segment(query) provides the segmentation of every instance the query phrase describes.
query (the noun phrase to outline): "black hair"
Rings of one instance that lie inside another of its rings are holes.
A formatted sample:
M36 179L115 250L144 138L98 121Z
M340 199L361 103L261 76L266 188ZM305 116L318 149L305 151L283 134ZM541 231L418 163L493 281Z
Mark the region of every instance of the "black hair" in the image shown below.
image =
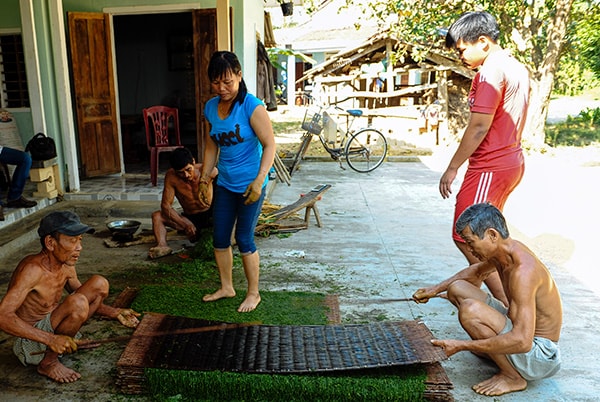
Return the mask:
M489 13L482 11L468 12L461 15L449 28L445 38L445 47L450 48L455 47L456 43L461 40L467 43L475 43L480 36L489 37L492 41L497 42L500 33L498 24L495 18Z
M187 148L177 148L171 152L169 159L170 164L173 169L177 171L182 169L189 164L194 164L194 158L191 153Z
M497 230L502 238L505 239L509 237L509 233L505 219L500 210L490 203L480 203L469 206L459 217L455 225L456 232L460 234L468 225L471 230L478 238L483 239L486 230L490 228Z
M242 70L241 65L237 57L233 52L225 51L216 51L212 56L208 66L208 77L211 82L222 77L229 72L233 74L239 74ZM238 93L231 105L232 109L237 101L241 105L244 101L246 95L248 91L245 82L242 77L239 87Z

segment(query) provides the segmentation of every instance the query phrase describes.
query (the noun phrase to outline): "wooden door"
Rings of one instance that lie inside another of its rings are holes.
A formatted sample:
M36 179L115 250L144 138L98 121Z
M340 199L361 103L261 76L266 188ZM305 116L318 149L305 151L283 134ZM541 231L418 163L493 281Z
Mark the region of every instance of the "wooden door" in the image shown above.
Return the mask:
M205 124L204 109L204 105L212 96L207 72L210 59L212 55L217 48L217 24L216 9L201 9L193 11L193 39L195 75L196 115L198 153L197 160L201 161L203 157Z
M70 52L72 67L73 90L75 98L80 166L80 176L85 178L121 172L120 155L116 109L111 40L109 16L101 13L77 13L68 13L70 41Z

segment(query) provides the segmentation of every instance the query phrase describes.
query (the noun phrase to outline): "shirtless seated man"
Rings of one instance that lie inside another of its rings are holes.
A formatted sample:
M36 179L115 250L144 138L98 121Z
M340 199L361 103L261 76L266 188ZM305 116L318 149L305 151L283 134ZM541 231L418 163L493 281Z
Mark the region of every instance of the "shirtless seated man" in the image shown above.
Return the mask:
M82 284L78 278L75 266L82 250L82 234L95 231L90 227L81 223L79 218L75 213L68 211L56 211L48 214L42 219L38 228L42 249L38 254L27 256L19 263L11 278L6 294L0 302L0 329L11 335L17 337L12 350L24 365L30 364L37 365L37 372L61 383L73 382L82 377L79 373L63 365L59 360L59 355L76 351L79 343L75 338L83 324L94 314L116 319L126 326L133 328L137 326L139 314L130 309L117 309L104 304L104 300L109 294L109 283L103 276L95 275ZM62 300L64 290L69 294Z
M559 370L561 359L558 344L562 323L562 304L558 289L549 271L533 252L520 242L510 238L504 217L498 209L490 204L474 204L461 214L455 226L473 254L481 261L472 265L434 286L418 289L412 297L419 303L426 303L431 297L444 296L458 308L458 316L460 323L472 340L431 340L434 345L442 347L448 357L461 351L470 351L478 355L492 359L499 368L498 373L486 380L473 386L473 390L481 395L494 396L525 389L528 381L550 377ZM509 302L508 307L480 289L481 282L492 272L498 272Z
M210 226L211 208L206 206L212 204L212 191L207 195L210 199L201 201L199 189L201 178L202 164L196 162L189 150L185 148L180 148L173 151L170 156L170 162L171 168L166 172L160 210L153 212L152 217L153 232L156 240L156 245L150 249L148 254L151 259L159 258L171 254L172 250L167 243L167 227L171 227L186 234L189 240L193 242L197 240L197 231ZM184 212L180 213L172 207L176 197ZM211 181L218 175L215 167L209 179ZM212 185L208 187L212 190Z

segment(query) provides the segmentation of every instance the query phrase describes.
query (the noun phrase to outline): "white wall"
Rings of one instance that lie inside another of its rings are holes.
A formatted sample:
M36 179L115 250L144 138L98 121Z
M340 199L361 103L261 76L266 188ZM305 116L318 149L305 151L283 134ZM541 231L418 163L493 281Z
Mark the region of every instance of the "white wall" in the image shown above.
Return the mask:
M233 18L234 34L233 32L234 44L234 51L237 55L242 65L244 79L247 85L249 92L256 95L257 83L257 52L256 33L258 32L261 40L264 44L264 10L262 0L232 0L230 5L235 6L235 10ZM242 10L242 15L238 15L237 10Z

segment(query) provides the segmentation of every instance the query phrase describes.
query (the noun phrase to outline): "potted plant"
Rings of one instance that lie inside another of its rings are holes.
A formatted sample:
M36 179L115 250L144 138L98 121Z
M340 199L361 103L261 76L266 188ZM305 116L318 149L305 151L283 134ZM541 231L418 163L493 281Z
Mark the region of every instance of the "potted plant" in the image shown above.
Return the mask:
M293 1L291 0L277 0L280 5L282 10L283 16L291 16L293 13Z

